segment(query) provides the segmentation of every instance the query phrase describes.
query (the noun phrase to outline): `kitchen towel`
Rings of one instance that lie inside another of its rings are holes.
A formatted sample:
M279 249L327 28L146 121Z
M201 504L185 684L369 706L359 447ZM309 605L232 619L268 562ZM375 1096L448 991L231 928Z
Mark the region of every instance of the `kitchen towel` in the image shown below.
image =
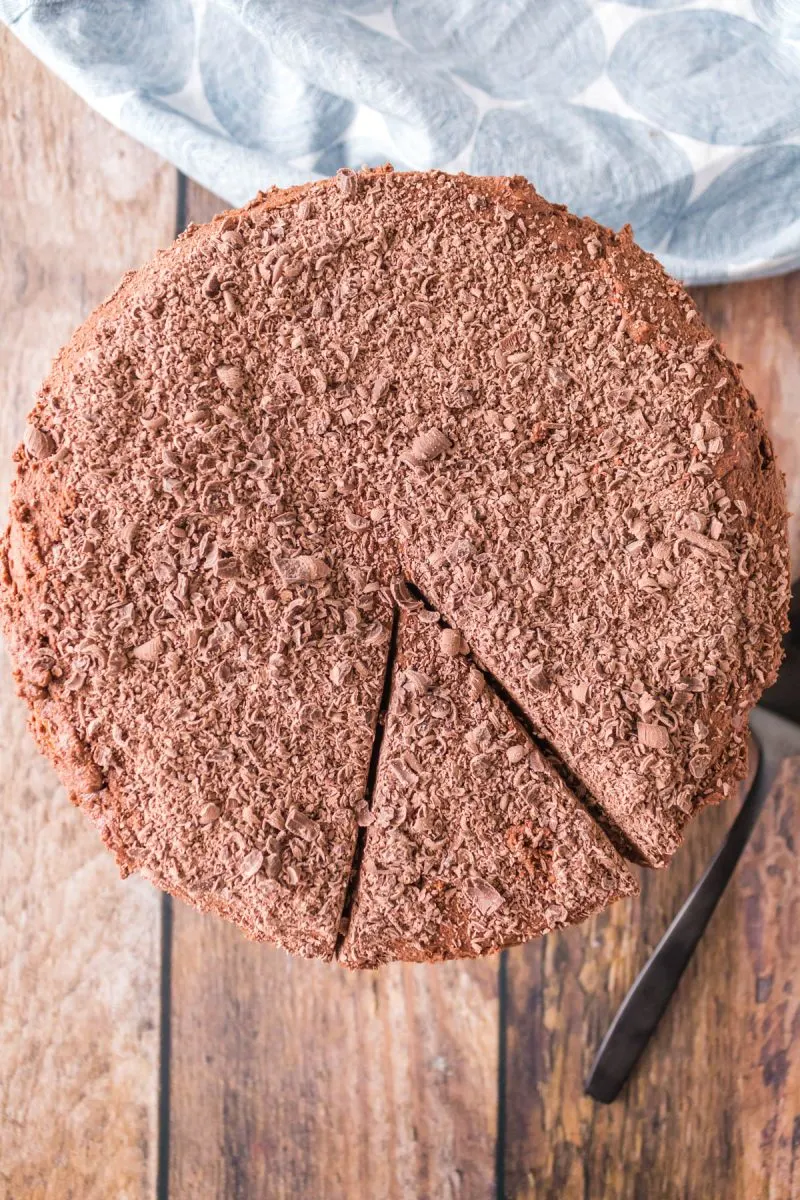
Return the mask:
M107 118L175 163L181 170L236 206L270 185L288 185L364 164L527 176L544 196L616 228L629 221L638 239L675 275L694 284L772 274L800 266L800 0L437 0L27 0L0 0L0 14L22 41Z

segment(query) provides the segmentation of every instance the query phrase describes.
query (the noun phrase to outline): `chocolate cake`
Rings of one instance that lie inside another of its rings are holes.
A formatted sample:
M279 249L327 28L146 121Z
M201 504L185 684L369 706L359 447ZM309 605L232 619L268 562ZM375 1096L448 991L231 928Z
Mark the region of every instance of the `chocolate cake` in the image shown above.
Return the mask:
M386 168L269 194L186 234L122 284L58 355L17 452L9 528L0 548L2 622L34 733L78 803L93 817L124 873L138 869L160 886L294 952L366 966L392 957L433 958L484 952L584 916L634 886L616 850L649 865L666 864L699 806L727 796L742 769L747 712L776 673L789 596L783 486L756 403L680 286L631 241L543 201L524 180L395 173Z

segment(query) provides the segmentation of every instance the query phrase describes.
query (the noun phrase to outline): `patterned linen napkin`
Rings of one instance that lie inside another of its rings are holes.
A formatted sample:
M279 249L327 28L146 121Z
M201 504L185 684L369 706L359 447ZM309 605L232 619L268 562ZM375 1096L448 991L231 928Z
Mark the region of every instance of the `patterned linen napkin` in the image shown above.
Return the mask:
M286 185L363 164L526 175L544 196L615 227L630 221L639 240L686 282L706 282L778 273L800 266L800 0L409 0L21 0L0 0L0 16L33 51L106 117L175 163L183 171L237 206L271 184Z

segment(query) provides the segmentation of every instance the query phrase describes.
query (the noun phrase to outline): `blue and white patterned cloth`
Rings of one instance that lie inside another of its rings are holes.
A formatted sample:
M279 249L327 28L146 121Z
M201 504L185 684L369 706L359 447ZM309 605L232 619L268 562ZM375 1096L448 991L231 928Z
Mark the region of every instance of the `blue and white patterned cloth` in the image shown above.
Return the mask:
M235 205L264 187L302 182L347 167L392 161L396 167L526 175L544 196L615 227L630 221L641 244L654 251L672 273L692 283L772 274L800 266L800 0L320 0L0 0L0 15L25 43L101 113Z

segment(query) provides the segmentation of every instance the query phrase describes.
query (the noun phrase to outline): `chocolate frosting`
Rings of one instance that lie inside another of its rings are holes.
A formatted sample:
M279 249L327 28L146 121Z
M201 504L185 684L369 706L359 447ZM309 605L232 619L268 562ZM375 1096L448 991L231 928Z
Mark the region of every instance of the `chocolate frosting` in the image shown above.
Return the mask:
M623 865L552 773L498 770L517 733L492 692L481 720L458 699L467 669L494 675L549 744L581 796L643 861L659 866L676 850L685 823L702 803L728 795L743 763L746 713L776 673L788 599L786 520L781 478L756 404L682 289L630 240L544 202L525 181L384 170L268 194L185 235L124 282L63 349L42 389L16 460L10 523L0 548L1 618L35 735L126 871L139 870L161 886L295 952L361 963L482 952L584 914L630 887ZM399 752L427 713L423 696L400 710L400 675L431 661L430 630L404 616L395 663L392 630L417 586L444 621L433 686L454 701L423 820L454 822L460 814L475 873L454 874L397 816L390 767ZM539 811L553 824L550 865L528 872L508 847L509 823L535 826ZM475 778L465 740L472 721L492 724L494 786ZM373 749L391 681L395 694L379 762ZM572 880L555 870L572 844L576 871ZM397 856L402 834L402 874L379 869ZM504 899L489 913L482 882Z
M420 961L485 954L582 920L620 897L638 892L638 885L620 857L538 748L510 715L485 676L464 657L468 649L460 634L431 624L428 610L405 608L401 614L397 657L386 728L370 812L363 820L367 832L353 905L341 944L340 959L350 966L376 966L393 959ZM452 654L453 634L460 639L458 652Z

